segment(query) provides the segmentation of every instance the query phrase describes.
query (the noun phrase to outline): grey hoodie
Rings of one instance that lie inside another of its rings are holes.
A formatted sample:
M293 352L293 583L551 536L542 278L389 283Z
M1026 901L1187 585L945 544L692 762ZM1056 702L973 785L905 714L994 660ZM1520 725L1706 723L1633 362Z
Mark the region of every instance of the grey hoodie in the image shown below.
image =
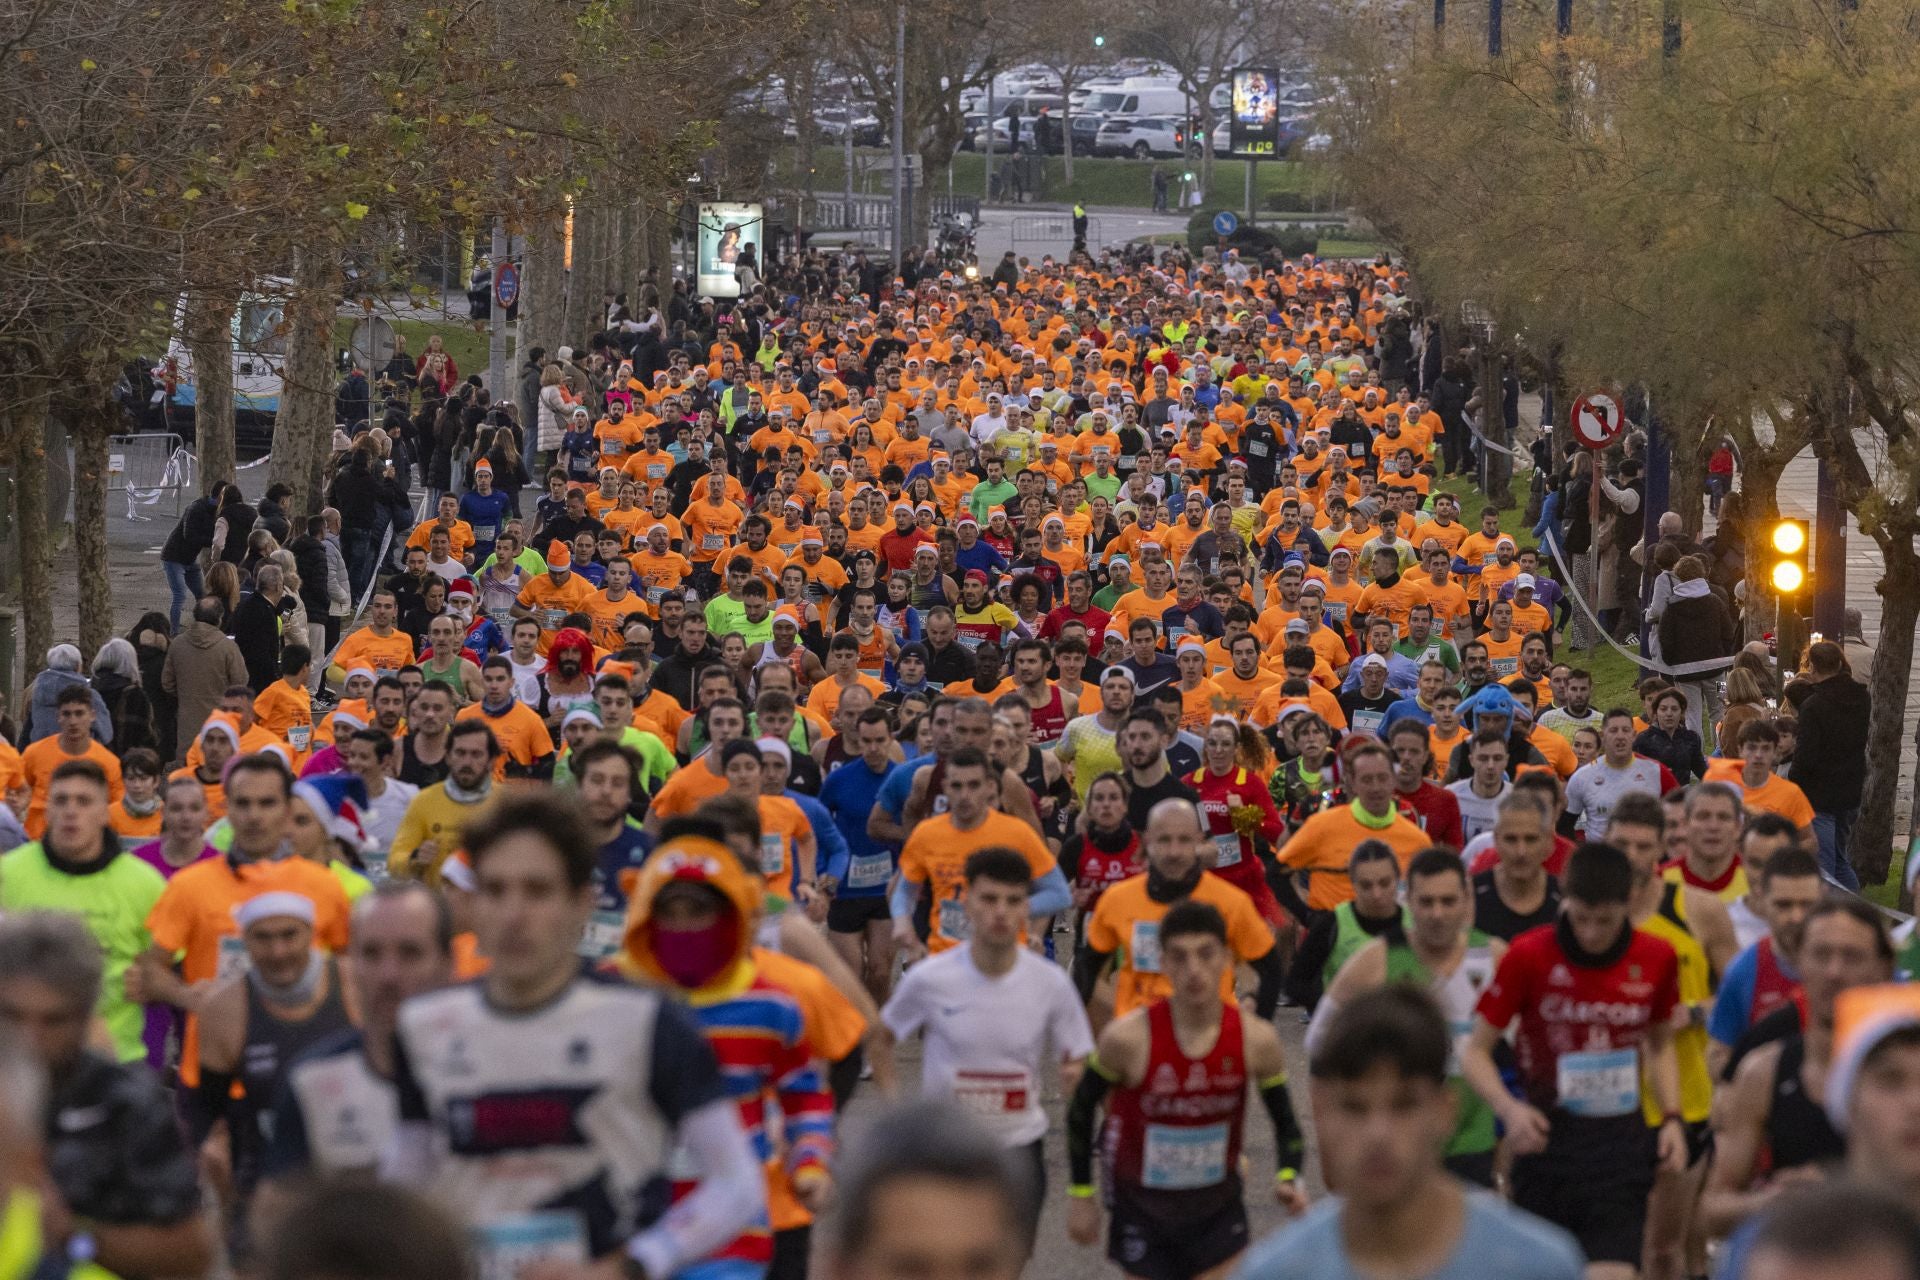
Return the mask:
M32 684L27 733L27 743L51 736L58 732L57 707L56 700L60 692L73 684L91 688L88 678L80 672L58 670L49 668L38 675ZM112 723L109 711L98 692L90 689L95 712L92 736L106 746L112 744Z

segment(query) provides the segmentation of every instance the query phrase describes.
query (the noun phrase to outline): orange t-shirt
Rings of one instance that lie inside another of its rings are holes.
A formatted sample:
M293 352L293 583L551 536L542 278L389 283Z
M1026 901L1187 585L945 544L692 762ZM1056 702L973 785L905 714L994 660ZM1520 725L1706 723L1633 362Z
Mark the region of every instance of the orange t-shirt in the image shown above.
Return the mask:
M721 794L728 788L724 774L717 774L707 765L708 756L704 754L673 772L653 798L649 811L664 818L690 814L703 802Z
M40 839L45 830L45 814L52 774L62 764L70 760L89 759L100 765L107 777L111 802L121 800L124 793L119 760L111 751L96 740L89 738L86 749L74 755L61 749L57 735L43 738L29 745L20 755L25 784L33 791L23 825L30 838Z
M504 715L494 716L486 714L481 704L475 703L462 708L456 715L457 722L478 718L491 729L502 750L494 762L495 781L504 781L506 765L510 762L525 768L541 757L555 752L554 744L546 724L534 710L516 701Z
M414 661L414 652L411 637L397 629L382 638L369 627L353 632L340 642L332 663L343 670L350 670L356 667L367 667L378 673L396 672Z
M1144 873L1119 882L1103 893L1087 925L1087 943L1097 951L1114 955L1116 976L1115 1017L1171 994L1171 986L1160 970L1159 925L1172 903L1158 903L1148 896ZM1252 962L1267 954L1274 945L1273 933L1247 893L1211 872L1205 872L1189 897L1216 907L1225 919L1229 945L1237 959ZM1222 975L1221 999L1233 999L1233 968Z
M340 881L323 866L299 858L235 864L228 856L194 863L174 874L147 917L146 925L156 945L179 956L182 977L188 984L238 975L249 966L234 913L241 904L268 892L290 891L311 900L316 907L315 942L324 950L338 952L347 945L349 907ZM182 1083L198 1084L197 1018L187 1015L180 1064Z
M900 873L911 883L926 883L932 898L931 930L926 945L936 953L957 946L966 936L964 918L965 862L975 850L1003 845L1024 856L1036 881L1055 868L1057 862L1033 826L999 811L989 811L980 825L971 831L960 831L949 812L927 818L916 825L904 845L899 864Z

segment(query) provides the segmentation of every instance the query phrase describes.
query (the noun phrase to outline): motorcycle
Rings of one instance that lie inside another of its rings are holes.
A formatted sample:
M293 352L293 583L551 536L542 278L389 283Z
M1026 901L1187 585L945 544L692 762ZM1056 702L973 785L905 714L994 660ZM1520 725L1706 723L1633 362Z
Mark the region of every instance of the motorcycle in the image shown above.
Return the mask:
M941 214L935 221L934 231L935 251L942 263L951 267L960 268L975 261L975 224L972 216L963 212Z

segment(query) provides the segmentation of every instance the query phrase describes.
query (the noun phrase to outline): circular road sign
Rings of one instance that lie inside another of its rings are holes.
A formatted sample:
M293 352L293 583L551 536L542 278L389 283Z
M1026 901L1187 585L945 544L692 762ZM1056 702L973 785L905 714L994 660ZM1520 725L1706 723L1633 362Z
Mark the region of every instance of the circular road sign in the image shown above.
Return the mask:
M512 262L504 262L497 267L495 273L495 295L497 303L504 308L512 308L517 302L520 285L519 270Z
M1616 400L1606 393L1593 393L1580 398L1574 402L1571 418L1571 428L1574 441L1581 447L1593 450L1603 449L1619 436L1625 425L1624 413Z
M1232 236L1236 231L1239 225L1237 215L1230 211L1222 210L1216 214L1212 220L1212 227L1216 234L1222 237Z

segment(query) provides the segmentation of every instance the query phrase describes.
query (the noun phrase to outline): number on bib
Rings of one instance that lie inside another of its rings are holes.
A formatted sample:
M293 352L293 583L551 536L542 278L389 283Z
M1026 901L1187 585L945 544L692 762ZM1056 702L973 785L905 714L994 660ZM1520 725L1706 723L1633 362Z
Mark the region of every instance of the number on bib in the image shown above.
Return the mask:
M588 1259L588 1245L584 1224L576 1213L558 1210L527 1213L493 1220L472 1228L477 1280L516 1280L523 1268L539 1262L585 1263Z
M1161 970L1160 957L1159 921L1143 921L1134 921L1131 932L1130 947L1132 968L1137 972L1158 974Z
M1622 1116L1636 1111L1639 1107L1640 1081L1636 1051L1632 1047L1612 1050L1579 1052L1562 1055L1557 1062L1557 1094L1560 1107L1573 1115L1598 1118Z
M1230 1128L1227 1123L1196 1127L1146 1125L1142 1158L1142 1186L1156 1190L1190 1190L1217 1185L1226 1179Z

